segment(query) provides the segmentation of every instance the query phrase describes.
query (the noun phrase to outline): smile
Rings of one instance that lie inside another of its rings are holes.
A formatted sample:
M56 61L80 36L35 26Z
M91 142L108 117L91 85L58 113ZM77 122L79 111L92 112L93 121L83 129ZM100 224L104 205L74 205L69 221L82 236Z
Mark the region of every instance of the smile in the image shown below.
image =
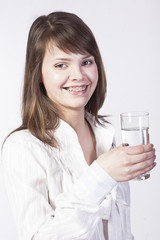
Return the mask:
M86 85L82 86L77 86L67 87L63 88L70 92L82 92L86 90L88 86Z
M70 87L69 86L68 91L76 91L74 92L82 91L86 90L87 86L82 86L84 87Z

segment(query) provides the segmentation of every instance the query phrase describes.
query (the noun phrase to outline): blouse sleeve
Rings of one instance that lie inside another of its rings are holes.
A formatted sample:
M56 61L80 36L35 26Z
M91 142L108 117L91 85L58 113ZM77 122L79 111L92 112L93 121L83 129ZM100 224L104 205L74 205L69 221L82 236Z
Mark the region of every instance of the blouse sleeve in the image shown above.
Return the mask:
M82 176L76 182L70 192L61 193L56 198L54 210L49 203L47 178L47 174L45 166L45 161L48 157L47 154L40 145L14 141L14 138L9 138L4 145L2 155L4 175L8 196L18 230L19 240L76 240L89 239L94 232L97 224L100 218L100 205L105 195L112 190L116 183L95 161Z

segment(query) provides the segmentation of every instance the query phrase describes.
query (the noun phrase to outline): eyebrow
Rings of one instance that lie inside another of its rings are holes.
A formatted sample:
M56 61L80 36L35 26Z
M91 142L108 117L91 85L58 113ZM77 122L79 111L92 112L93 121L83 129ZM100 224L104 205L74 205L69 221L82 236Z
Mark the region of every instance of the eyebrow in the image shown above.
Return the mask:
M70 58L56 58L56 60L68 61L72 61L71 60ZM92 55L88 55L86 56L85 56L81 59L87 59L85 58L94 57Z

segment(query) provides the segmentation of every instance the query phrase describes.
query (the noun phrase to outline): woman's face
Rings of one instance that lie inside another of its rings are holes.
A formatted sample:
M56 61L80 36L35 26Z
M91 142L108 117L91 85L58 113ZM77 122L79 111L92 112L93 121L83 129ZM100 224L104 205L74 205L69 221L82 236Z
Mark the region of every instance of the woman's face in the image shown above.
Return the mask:
M58 106L59 110L63 112L63 111L71 109L78 110L84 109L85 106L91 97L97 85L98 77L98 71L96 63L94 57L89 54L76 54L69 52L67 53L61 50L54 45L53 46L46 48L46 50L42 65L42 76L44 85L47 92L48 97Z

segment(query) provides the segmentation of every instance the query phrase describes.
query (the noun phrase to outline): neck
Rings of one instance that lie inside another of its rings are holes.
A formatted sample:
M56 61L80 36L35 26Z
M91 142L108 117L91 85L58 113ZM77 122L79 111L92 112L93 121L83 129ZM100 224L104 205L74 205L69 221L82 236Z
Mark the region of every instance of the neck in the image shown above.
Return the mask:
M84 108L83 110L77 111L68 111L64 113L64 111L62 115L60 115L60 118L66 122L75 130L78 135L83 128L84 130L84 128L86 124L85 117L85 113Z

